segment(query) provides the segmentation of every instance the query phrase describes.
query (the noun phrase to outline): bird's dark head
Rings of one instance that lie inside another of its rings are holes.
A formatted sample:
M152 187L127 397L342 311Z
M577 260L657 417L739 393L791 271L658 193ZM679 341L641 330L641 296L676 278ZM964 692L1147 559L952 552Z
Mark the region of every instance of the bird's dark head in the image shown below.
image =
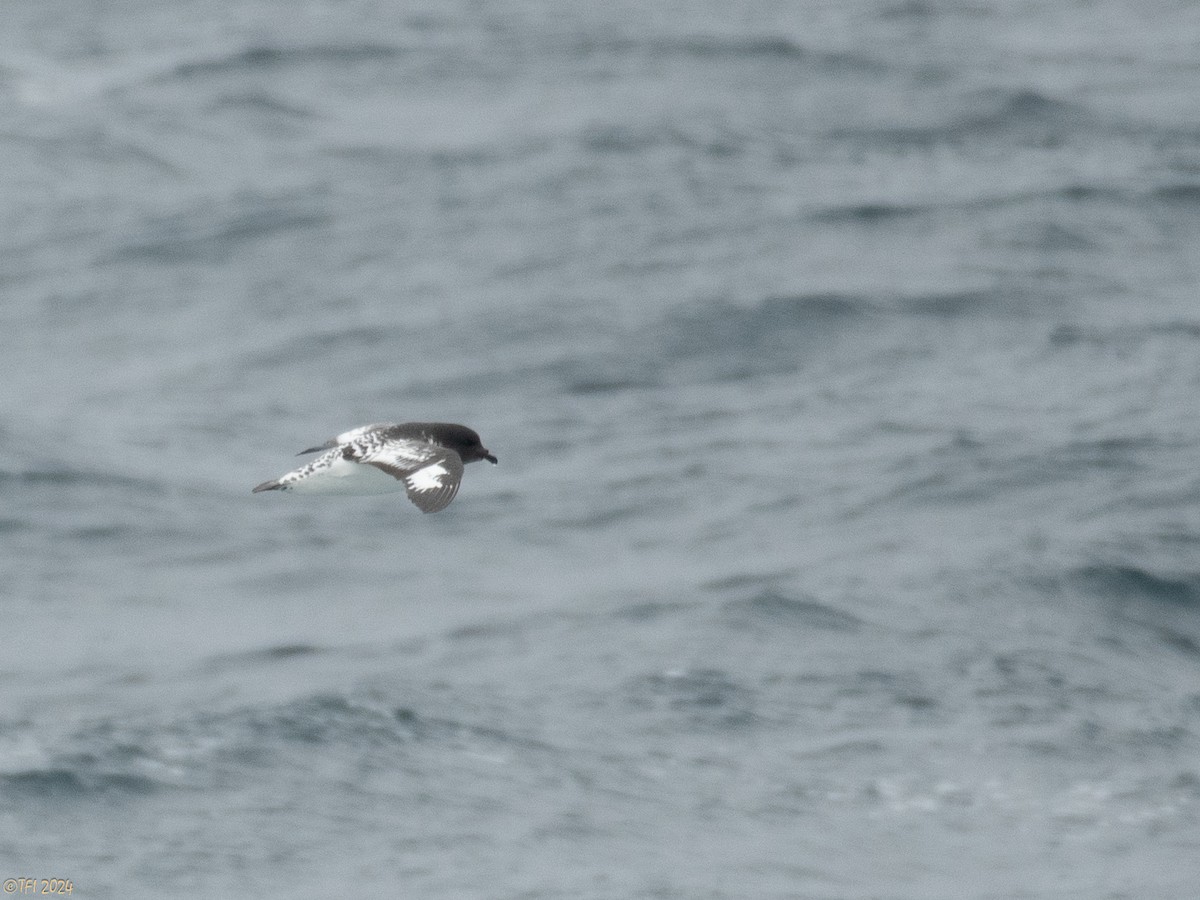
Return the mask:
M480 460L487 460L495 465L499 460L484 447L478 434L473 430L462 425L437 423L428 426L428 435L436 443L446 448L456 450L464 464Z

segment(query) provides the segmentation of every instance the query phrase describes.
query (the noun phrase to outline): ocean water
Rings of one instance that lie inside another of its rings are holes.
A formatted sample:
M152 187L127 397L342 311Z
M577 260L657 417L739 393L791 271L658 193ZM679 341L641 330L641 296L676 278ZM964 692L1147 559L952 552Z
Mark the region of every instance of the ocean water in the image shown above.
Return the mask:
M0 54L0 878L71 879L76 897L767 898L929 900L1195 897L1200 865L1200 6L1181 0L1021 3L890 0L681 2L5 0ZM250 487L290 469L294 452L362 422L431 419L474 426L501 465L470 467L450 509L424 517L401 497L250 496Z

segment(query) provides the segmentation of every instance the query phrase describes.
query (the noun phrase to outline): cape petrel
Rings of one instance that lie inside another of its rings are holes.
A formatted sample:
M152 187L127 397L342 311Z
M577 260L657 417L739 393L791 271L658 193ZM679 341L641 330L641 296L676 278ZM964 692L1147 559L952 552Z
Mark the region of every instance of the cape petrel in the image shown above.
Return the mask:
M485 459L496 465L498 459L482 445L479 435L471 429L458 424L417 422L398 424L371 424L347 431L319 446L310 448L297 455L326 451L304 466L252 488L253 493L272 490L340 494L374 494L405 490L410 500L425 514L442 510L453 500L459 488L465 464Z

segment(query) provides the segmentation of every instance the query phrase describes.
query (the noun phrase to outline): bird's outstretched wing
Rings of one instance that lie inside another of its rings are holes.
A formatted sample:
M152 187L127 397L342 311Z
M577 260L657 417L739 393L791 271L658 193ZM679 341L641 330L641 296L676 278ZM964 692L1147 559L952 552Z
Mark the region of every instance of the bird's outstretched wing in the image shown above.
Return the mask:
M391 427L385 423L375 423L358 427L338 435L322 444L299 452L296 456L301 456L324 450L334 449L353 442L371 438L378 432Z
M343 448L345 458L374 467L404 482L409 499L424 513L436 512L448 506L455 497L461 483L463 468L462 460L456 452L425 441L404 439L370 440L376 435L368 434L360 441L352 441Z

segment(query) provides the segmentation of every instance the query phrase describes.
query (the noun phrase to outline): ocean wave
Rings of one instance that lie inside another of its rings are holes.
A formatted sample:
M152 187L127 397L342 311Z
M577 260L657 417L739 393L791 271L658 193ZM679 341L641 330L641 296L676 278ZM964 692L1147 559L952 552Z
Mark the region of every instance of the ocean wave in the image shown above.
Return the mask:
M681 308L668 316L662 330L670 336L658 350L675 359L704 358L723 381L790 370L802 365L806 355L827 342L830 337L881 317L909 315L954 318L987 310L1009 299L1002 294L988 291L949 291L889 297L863 294L805 294L769 296L749 307L717 299L696 307Z
M932 210L936 206L929 204L875 201L830 206L812 214L812 220L818 223L835 225L842 224L873 224L887 222L893 220L910 218Z
M715 160L724 160L742 155L760 144L763 139L758 133L722 124L693 120L686 122L629 123L599 122L589 124L579 132L577 142L581 149L591 154L629 156L645 154L658 149L669 149Z
M1129 203L1136 199L1122 188L1081 183L1072 178L1065 183L1048 185L1032 190L1023 187L1017 190L934 198L923 197L913 200L860 200L827 206L812 212L811 219L816 223L830 225L885 225L892 221L949 211L974 212L999 211L1031 206L1043 207L1049 202L1059 201L1071 205L1087 203ZM1048 236L1051 240L1050 249L1093 249L1099 243L1085 236L1081 227L1072 227L1052 222L1045 226L1047 232L1026 240L1029 246L1044 246L1037 242Z
M260 44L175 64L164 78L192 79L215 75L234 75L284 67L307 67L315 64L340 66L354 63L393 60L403 55L405 50L395 45L380 43L360 42L342 44L322 43L281 46Z
M104 470L87 470L65 465L57 468L0 469L0 485L65 487L85 486L89 488L110 488L133 494L163 494L166 486L159 481L142 477L135 477Z
M789 596L772 590L765 590L745 600L731 600L724 605L724 611L731 627L744 627L754 625L765 625L769 627L792 626L804 629L814 628L821 630L852 632L858 631L864 624L858 617L825 603L813 599Z
M947 432L939 442L895 468L876 495L851 511L853 516L878 507L902 507L909 504L934 506L949 503L990 503L998 496L1013 501L1026 497L1041 506L1046 491L1073 489L1075 499L1102 506L1112 498L1104 479L1113 474L1134 474L1151 471L1158 456L1171 450L1171 443L1152 436L1117 436L1073 440L1017 451L1011 441L979 441L968 434Z
M242 195L218 208L206 205L146 222L143 228L123 240L122 244L100 259L101 263L131 260L160 262L165 264L191 261L220 262L240 252L257 241L292 232L318 229L331 223L331 215L313 201L311 196L305 194L270 198L257 195Z
M1113 563L1096 563L1081 567L1074 573L1073 580L1088 591L1122 599L1141 599L1200 609L1200 572L1160 573L1136 565Z
M776 35L705 35L695 34L672 38L664 37L642 42L641 46L651 53L657 55L668 55L675 53L701 59L716 59L726 57L736 59L759 58L800 61L807 61L818 55L788 37Z
M643 600L617 608L611 614L611 618L620 621L640 623L655 622L660 620L674 617L693 609L693 604L681 601L659 600Z
M410 747L415 754L433 748L554 750L551 746L491 720L471 721L465 708L459 716L426 713L410 696L399 704L391 694L377 689L364 692L322 692L282 703L229 711L204 723L203 728L225 734L226 753L251 752L268 765L273 758L315 745L336 749L352 758L391 767L401 763L399 748Z
M741 684L726 671L714 668L699 668L690 670L648 673L628 680L625 685L626 700L633 708L682 717L693 726L727 729L740 729L755 723L755 690ZM669 722L664 721L661 727L668 727Z
M180 715L158 714L94 719L42 747L41 729L30 721L8 728L10 747L7 758L0 752L0 785L32 795L65 796L115 792L141 794L162 790L203 788L253 776L256 772L288 763L303 771L312 763L314 751L326 762L338 760L351 768L393 770L416 766L447 749L470 753L559 752L555 746L511 726L472 698L454 706L458 714L446 714L441 697L435 713L426 712L410 688L398 694L376 688L351 691L321 691L285 700L220 709L196 708ZM270 647L239 659L217 660L218 665L271 665L316 653L306 645ZM201 667L196 674L203 679L213 674L213 667Z
M318 114L312 106L287 101L264 89L258 88L221 93L212 100L212 107L216 109L225 109L246 112L256 115L264 115L280 119L307 120L315 118Z
M181 60L179 52L155 53L120 58L120 62L104 61L97 63L64 65L52 58L29 57L0 64L0 96L11 94L23 103L33 106L61 105L129 91L143 85L155 85L217 77L233 80L257 73L288 68L302 69L314 66L345 66L362 63L386 62L402 57L407 51L400 46L370 41L343 43L314 43L289 46L260 43L230 50L212 49Z
M735 63L756 62L801 65L819 70L837 70L854 69L876 72L884 68L883 64L866 55L852 52L816 50L788 36L779 34L746 34L686 33L642 37L629 34L607 33L594 33L585 36L573 37L564 46L573 55L588 58L612 59L633 56L645 56L658 62L680 60L707 63L726 61ZM554 48L552 40L547 49Z
M142 795L153 791L160 785L153 779L138 774L89 771L89 767L72 768L65 767L33 768L20 771L0 774L0 792L12 798L60 799L67 800L97 795L128 794Z
M1180 204L1191 210L1200 209L1200 184L1192 182L1165 185L1155 188L1152 193L1153 199L1174 204Z
M733 168L739 160L756 167L768 160L770 166L788 169L799 167L812 136L770 126L749 124L739 119L664 114L653 118L644 116L598 117L572 130L574 143L584 154L602 157L641 157L646 163L661 167L664 152L691 159L707 159ZM949 208L963 204L915 200L910 203L865 200L834 206L814 213L814 220L828 224L858 221L866 222L913 216L930 209ZM522 150L527 155L545 148L527 144ZM698 228L719 230L719 223L706 223ZM700 231L692 231L693 236L700 236Z
M515 366L511 371L464 376L460 373L432 380L428 385L413 385L411 389L438 392L472 390L503 377L525 385L539 378L553 383L564 393L585 398L660 390L683 375L703 381L731 382L794 371L804 366L812 354L826 352L834 339L871 324L908 316L953 319L1007 308L1013 296L1001 292L967 290L892 296L827 293L772 295L747 305L716 297L674 306L631 331L598 334L589 346L544 361ZM271 353L271 365L295 354L291 348ZM361 336L367 342L378 340L378 333ZM309 338L298 337L290 344L309 343ZM701 416L720 415L706 410Z
M254 668L262 665L282 662L304 657L316 656L324 652L323 648L308 643L292 643L252 649L235 653L219 655L209 658L202 667L204 671L223 671L231 669Z
M1002 137L1008 142L1028 146L1050 146L1074 136L1121 128L1120 124L1107 121L1084 104L1055 98L1033 89L1004 89L994 88L973 93L955 102L944 104L938 120L922 125L867 127L839 127L832 132L833 137L873 143L886 146L890 153L903 146L924 147L943 144L956 144L982 139L992 140Z
M231 715L229 722L246 730L243 738L250 736L269 745L310 744L338 744L351 743L363 746L402 743L409 737L400 721L387 709L358 702L339 693L325 693L306 697L278 706L247 710Z
M569 381L566 388L569 393L580 396L616 393L625 391L651 389L662 385L658 379L650 377L640 377L613 373L609 375L586 375Z
M460 747L508 744L524 746L528 742L499 728L422 715L407 706L393 706L379 698L369 700L336 693L320 693L278 703L219 711L198 711L173 719L102 719L83 726L35 752L32 746L39 738L29 722L21 725L32 736L8 759L0 758L0 792L9 798L77 800L98 795L142 795L167 790L205 788L250 776L287 758L303 769L314 745L352 765L402 766L399 747L421 744ZM299 648L271 648L266 653L282 652L285 658L308 650Z
M1101 602L1111 632L1107 639L1115 646L1130 650L1154 644L1193 659L1200 657L1200 621L1195 617L1200 608L1200 573L1189 568L1187 562L1180 566L1164 562L1130 562L1126 558L1112 561L1093 562L1071 569L1058 584L1073 592ZM1160 560L1175 556L1174 552L1160 546L1157 550L1148 548L1136 556ZM1129 548L1124 556L1134 555L1135 549Z
M1141 324L1123 324L1119 326L1104 326L1079 323L1060 323L1052 327L1047 335L1050 345L1057 347L1071 347L1082 345L1110 346L1131 349L1145 342L1156 339L1179 339L1190 341L1200 339L1200 322L1184 319L1174 319L1162 322Z
M552 519L553 527L573 530L586 530L606 528L619 523L636 521L644 517L646 510L645 502L611 504L605 508L594 509L583 515Z
M739 353L748 350L767 350L774 347L794 349L794 338L812 335L824 329L878 312L878 304L870 297L848 294L798 294L769 296L754 305L744 306L718 300L695 307L681 308L667 319L665 330L673 336L672 349L674 353L687 356L733 351Z

